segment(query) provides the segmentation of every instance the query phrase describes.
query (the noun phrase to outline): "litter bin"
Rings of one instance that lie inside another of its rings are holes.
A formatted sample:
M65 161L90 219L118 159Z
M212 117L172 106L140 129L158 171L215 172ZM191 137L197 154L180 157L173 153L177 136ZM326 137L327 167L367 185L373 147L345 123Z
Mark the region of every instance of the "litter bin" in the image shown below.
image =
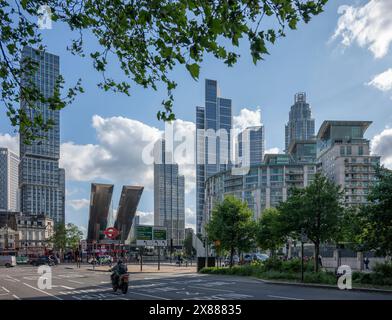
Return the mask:
M198 272L203 268L205 267L205 257L197 257L197 272ZM215 257L208 257L208 259L207 263L208 267L215 267Z

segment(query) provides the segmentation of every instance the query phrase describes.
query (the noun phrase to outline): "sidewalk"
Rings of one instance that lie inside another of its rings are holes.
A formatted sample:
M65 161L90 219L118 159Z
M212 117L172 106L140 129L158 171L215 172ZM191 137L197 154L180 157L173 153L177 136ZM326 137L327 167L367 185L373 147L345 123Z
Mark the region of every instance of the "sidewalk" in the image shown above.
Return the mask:
M175 265L161 264L160 266L160 270L158 270L158 264L143 264L142 272L145 273L182 273L180 274L187 273L196 273L196 265L186 267L184 266L179 267ZM91 265L86 268L90 271L109 272L110 268L109 266L96 266L95 269ZM128 272L133 273L140 273L140 265L132 264L127 264Z

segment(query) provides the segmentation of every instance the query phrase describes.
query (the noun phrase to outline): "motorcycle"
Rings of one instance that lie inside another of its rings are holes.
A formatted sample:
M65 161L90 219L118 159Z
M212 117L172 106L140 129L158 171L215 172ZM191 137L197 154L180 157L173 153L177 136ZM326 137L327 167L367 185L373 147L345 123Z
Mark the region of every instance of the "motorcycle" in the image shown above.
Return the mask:
M117 276L115 280L115 273L112 273L111 277L113 290L115 293L119 289L121 290L123 294L126 294L128 290L129 274L127 273L123 274L118 277Z

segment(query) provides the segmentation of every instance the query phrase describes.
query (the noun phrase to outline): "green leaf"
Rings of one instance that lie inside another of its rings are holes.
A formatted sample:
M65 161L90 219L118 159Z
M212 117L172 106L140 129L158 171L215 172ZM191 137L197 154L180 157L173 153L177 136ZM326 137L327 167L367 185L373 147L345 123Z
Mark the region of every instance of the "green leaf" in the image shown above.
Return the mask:
M194 63L192 64L186 64L186 67L190 73L193 78L197 80L199 76L200 66L198 64Z

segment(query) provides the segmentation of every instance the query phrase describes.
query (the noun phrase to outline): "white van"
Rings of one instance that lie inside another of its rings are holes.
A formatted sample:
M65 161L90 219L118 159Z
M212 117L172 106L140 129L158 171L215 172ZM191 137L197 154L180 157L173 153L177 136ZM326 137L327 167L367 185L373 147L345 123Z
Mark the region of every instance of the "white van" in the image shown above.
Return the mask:
M16 266L16 258L15 256L5 255L4 256L0 255L0 266L4 266L8 268L11 267Z

